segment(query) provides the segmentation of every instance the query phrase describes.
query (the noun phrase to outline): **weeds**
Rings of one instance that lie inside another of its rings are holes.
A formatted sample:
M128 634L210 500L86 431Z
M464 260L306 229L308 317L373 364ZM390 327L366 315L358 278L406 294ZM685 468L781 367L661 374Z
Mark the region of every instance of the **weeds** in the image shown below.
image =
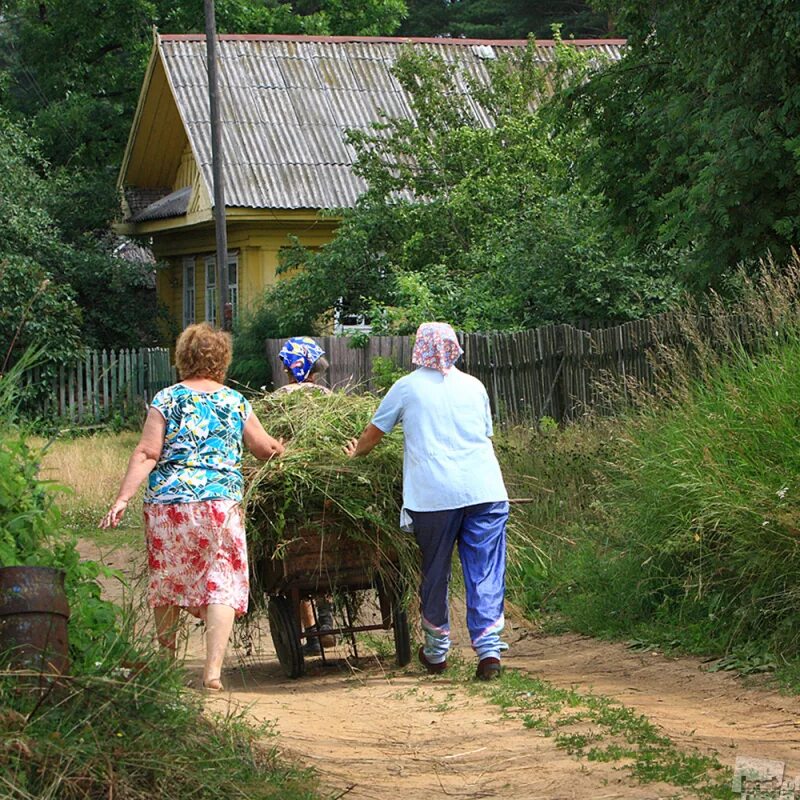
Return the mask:
M471 684L484 696L502 709L504 716L519 720L531 731L554 739L557 746L576 756L590 761L621 762L620 767L641 783L664 782L680 788L689 788L700 798L731 798L730 773L715 757L681 750L645 717L609 698L568 689L561 689L537 678L514 671L506 671L499 680L488 684Z
M726 659L721 666L735 665L748 673L780 668L800 655L800 631L796 623L800 581L800 387L800 266L797 261L782 274L766 271L759 283L746 284L742 301L733 309L712 301L702 317L692 309L678 320L679 335L653 352L654 368L664 389L655 396L643 387L625 385L635 407L615 419L587 420L560 431L512 432L500 448L511 485L535 502L513 512L535 538L539 549L531 560L509 565L509 581L514 599L532 615L555 613L571 627L587 634L632 638Z
M45 799L75 800L93 797L123 797L133 800L235 797L257 800L296 800L316 798L316 782L312 775L285 766L277 761L275 748L261 743L270 730L251 728L241 716L213 717L203 713L200 697L183 689L180 674L163 661L152 658L131 668L112 668L105 675L60 677L44 700L36 683L28 686L18 673L0 673L0 785L9 800Z

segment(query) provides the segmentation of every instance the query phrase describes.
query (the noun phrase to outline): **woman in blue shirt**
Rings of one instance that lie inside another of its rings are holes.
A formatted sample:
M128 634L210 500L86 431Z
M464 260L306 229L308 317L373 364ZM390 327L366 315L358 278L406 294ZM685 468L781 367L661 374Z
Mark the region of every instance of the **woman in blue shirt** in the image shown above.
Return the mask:
M266 433L244 396L222 384L233 354L229 335L203 323L187 327L176 342L176 366L182 381L159 392L152 401L140 440L132 455L115 503L99 524L101 528L116 527L141 483L148 479L144 500L145 531L148 554L149 580L148 600L153 607L159 643L174 654L181 608L204 621L206 626L206 658L202 685L210 691L221 691L221 668L235 616L246 613L249 587L244 520L241 508L243 485L241 462L243 444L258 459L266 460L283 453L283 445Z
M421 662L431 674L446 670L450 639L448 588L453 547L457 544L465 581L468 629L478 658L477 678L488 680L500 675L500 633L504 626L505 530L508 514L508 497L491 441L492 425L488 396L481 382L453 366L463 352L451 326L441 323L425 323L418 329L412 360L418 369L394 383L359 439L351 441L345 451L352 457L367 455L398 422L403 426L404 445L402 529L413 531L422 555L421 612L425 643L418 654Z

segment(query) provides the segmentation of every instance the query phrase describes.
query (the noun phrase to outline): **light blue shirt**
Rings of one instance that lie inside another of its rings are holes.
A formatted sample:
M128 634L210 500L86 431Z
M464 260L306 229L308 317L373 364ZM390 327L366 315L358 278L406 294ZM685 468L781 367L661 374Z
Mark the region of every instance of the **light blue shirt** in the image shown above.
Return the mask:
M491 439L493 433L489 399L483 384L475 378L453 368L445 376L433 369L421 367L394 383L381 403L371 422L386 434L398 424L402 424L404 437L403 490L403 510L401 516L401 528L411 530L411 519L408 511L439 511L459 508L482 503L507 501L508 497Z

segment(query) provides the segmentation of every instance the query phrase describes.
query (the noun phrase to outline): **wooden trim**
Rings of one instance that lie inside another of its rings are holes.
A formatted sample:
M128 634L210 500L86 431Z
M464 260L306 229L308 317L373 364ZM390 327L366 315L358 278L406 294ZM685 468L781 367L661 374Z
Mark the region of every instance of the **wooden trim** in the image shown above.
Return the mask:
M124 180L129 164L135 139L137 135L145 102L152 80L157 55L160 55L157 45L157 33L153 28L153 45L140 92L134 116L119 172L117 182L117 190L123 191L125 184Z
M217 38L222 41L280 41L334 43L362 42L369 43L430 44L445 46L458 46L485 45L525 47L528 43L528 39L480 39L423 37L337 36L272 34L221 34ZM564 40L563 44L581 46L593 46L602 45L623 46L627 44L627 39L608 38L606 39L594 39ZM189 33L187 34L164 34L159 36L162 41L205 41L205 34ZM548 39L536 39L535 44L539 46L555 47L556 41Z

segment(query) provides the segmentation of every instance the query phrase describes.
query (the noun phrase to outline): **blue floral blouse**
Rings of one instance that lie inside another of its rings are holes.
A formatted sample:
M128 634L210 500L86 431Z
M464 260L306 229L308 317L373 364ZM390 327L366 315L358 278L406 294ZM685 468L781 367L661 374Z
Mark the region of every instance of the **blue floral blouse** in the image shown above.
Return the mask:
M242 438L244 425L252 410L249 402L238 392L227 387L211 392L193 390L179 383L158 392L151 405L162 414L166 421L165 440L160 458L150 476L144 499L145 503L182 503L221 499L242 500L243 480L241 472Z

